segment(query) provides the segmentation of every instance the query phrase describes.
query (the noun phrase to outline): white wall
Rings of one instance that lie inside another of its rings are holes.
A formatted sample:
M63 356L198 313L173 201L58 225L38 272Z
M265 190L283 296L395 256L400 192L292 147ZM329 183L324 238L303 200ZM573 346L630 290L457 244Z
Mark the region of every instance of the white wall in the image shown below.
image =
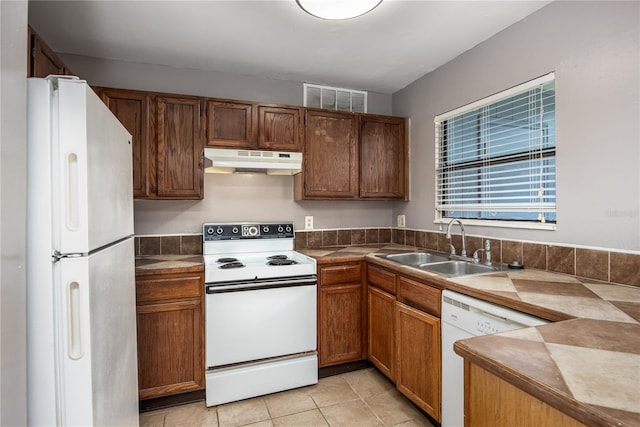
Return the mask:
M135 202L135 234L194 233L201 232L203 222L270 221L294 220L296 230L304 229L304 215L313 215L315 229L337 228L378 227L390 225L391 209L390 202L374 201L313 201L293 202L293 178L289 176L269 176L249 174L225 175L215 174L205 174L205 198L201 201L155 201L139 200Z
M26 199L26 78L27 48L27 1L0 1L0 191L0 389L0 426L23 426L27 424L26 409L26 279L25 275Z
M408 227L432 230L439 229L434 220L434 116L552 71L556 72L557 164L557 231L516 230L468 226L468 233L512 239L634 251L640 251L640 69L639 2L559 2L549 5L396 93L393 97L393 113L411 118L412 202L394 205L394 215L405 213Z
M304 229L304 215L314 215L314 228L391 227L392 202L375 201L352 202L311 201L297 202L293 201L293 177L254 175L227 175L205 174L205 199L201 201L135 201L135 234L175 234L200 232L203 222L290 220L295 221L296 229ZM283 104L302 105L302 83L231 74L107 60L74 55L60 55L62 60L77 74L94 85L215 97ZM369 113L390 115L391 111L391 95L369 92Z
M259 77L210 71L110 60L77 55L59 54L64 63L74 72L94 85L153 91L261 102L295 105L303 105L303 82L288 81ZM374 114L391 115L392 98L390 94L368 92L368 112Z

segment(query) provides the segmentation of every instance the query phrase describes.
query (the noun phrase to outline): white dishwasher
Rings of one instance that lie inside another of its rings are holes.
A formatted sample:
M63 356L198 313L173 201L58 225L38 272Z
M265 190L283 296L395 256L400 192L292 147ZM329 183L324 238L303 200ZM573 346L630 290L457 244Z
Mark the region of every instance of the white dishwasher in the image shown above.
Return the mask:
M452 291L446 290L442 292L442 312L441 316L442 346L442 427L464 427L464 396L463 359L454 352L453 346L456 341L477 336L502 332L527 327L547 324L548 321Z

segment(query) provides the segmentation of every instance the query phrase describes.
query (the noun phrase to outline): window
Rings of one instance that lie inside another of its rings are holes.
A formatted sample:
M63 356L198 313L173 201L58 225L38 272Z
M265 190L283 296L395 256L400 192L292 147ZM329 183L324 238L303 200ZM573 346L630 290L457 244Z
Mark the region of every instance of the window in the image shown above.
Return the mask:
M555 112L555 79L552 73L439 116L435 117L436 146L436 222L447 222L451 218L481 220L485 225L489 220L494 225L530 228L553 228L556 220L556 139Z
M320 108L341 111L367 113L367 92L357 90L340 88L304 83L304 98L303 103L304 107Z

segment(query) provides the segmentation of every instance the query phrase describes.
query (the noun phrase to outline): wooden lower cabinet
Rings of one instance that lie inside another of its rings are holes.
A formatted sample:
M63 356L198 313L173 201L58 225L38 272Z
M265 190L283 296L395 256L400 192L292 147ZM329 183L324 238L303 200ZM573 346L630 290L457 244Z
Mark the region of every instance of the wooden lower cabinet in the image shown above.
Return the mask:
M441 367L440 319L436 317L401 303L397 301L395 313L397 360L397 368L395 376L397 389L435 419L440 421Z
M465 410L465 427L505 427L509 426L528 427L581 427L585 425L542 401L480 367L465 360L465 385L464 390Z
M363 340L364 336L363 296L362 267L360 262L350 263L325 266L319 268L318 303L318 341L319 367L323 367L343 363L365 359Z
M437 421L441 419L441 331L440 326L441 300L441 289L427 283L396 274L392 271L367 264L368 300L368 358L382 373L395 383L398 390Z
M379 289L371 286L368 289L368 356L370 361L386 376L391 380L395 382L395 365L396 361L395 340L396 329L395 324L395 305L396 301L395 296Z
M176 274L160 274L140 276L136 277L137 310L138 366L139 399L145 399L204 389L204 326L203 301L204 279L202 273L180 273Z

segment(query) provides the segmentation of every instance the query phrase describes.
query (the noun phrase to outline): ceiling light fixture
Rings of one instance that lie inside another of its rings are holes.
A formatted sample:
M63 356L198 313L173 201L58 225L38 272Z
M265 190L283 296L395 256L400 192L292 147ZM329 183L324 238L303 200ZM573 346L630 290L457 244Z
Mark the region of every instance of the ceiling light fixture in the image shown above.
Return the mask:
M383 0L296 0L297 4L306 12L314 16L322 19L337 20L348 19L363 15L371 11L380 4Z

